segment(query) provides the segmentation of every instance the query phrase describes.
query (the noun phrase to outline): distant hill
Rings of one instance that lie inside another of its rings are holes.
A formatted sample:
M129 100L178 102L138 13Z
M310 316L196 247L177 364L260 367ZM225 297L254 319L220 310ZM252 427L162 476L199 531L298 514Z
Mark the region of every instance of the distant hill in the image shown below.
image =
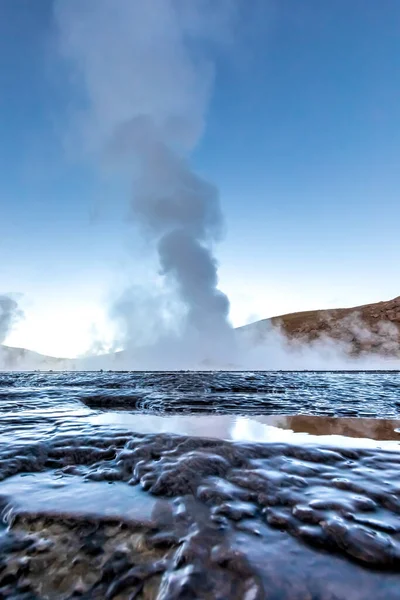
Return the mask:
M135 368L132 364L132 360L127 361L124 352L117 352L109 354L88 356L74 359L53 357L44 355L25 349L0 345L0 371L15 370L19 370L23 371L28 370L95 370L106 369L119 370L127 368Z
M1 345L0 346L0 370L34 370L38 369L49 370L61 370L74 368L75 360L60 358L46 356L29 350Z
M400 356L400 296L390 300L348 308L307 311L287 314L256 322L237 329L239 333L249 335L255 343L261 343L272 328L278 328L288 339L302 342L306 344L319 339L328 339L338 341L344 344L350 354L373 353L394 356Z
M308 344L318 340L332 340L340 343L348 354L357 356L363 354L376 354L400 358L400 296L392 300L350 308L319 310L292 313L258 321L237 329L239 336L245 335L255 346L266 342L269 334L274 330L280 331L288 340ZM0 345L0 370L91 370L106 369L119 370L135 368L133 356L124 352L117 352L112 354L74 359L68 359L45 356L29 350ZM213 367L205 364L204 369Z

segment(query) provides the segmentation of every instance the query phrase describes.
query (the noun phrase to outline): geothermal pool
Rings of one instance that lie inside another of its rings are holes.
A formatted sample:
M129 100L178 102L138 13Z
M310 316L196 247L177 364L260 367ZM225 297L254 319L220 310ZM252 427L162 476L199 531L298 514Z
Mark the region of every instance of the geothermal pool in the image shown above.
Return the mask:
M0 598L36 599L56 598L235 599L345 600L360 599L397 599L400 582L400 374L396 372L290 373L105 373L0 373Z

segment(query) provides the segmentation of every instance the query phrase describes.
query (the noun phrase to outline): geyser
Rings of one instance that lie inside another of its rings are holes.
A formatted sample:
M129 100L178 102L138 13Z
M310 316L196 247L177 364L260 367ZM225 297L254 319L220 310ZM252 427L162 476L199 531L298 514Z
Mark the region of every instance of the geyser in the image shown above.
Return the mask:
M228 320L229 300L218 288L217 264L211 247L220 237L222 217L217 189L192 171L189 162L190 154L200 139L213 80L216 50L223 44L233 18L235 3L225 2L162 0L151 2L135 0L56 0L55 8L61 50L86 94L82 133L85 148L101 162L105 159L115 166L116 162L125 175L128 169L132 183L132 209L135 220L145 229L157 251L162 275L174 286L185 308L175 345L186 349L178 353L181 359L186 354L186 363L194 366L188 352L202 348L203 358L232 360L234 343L232 330ZM125 302L123 319L136 319L133 300L132 311L127 311Z

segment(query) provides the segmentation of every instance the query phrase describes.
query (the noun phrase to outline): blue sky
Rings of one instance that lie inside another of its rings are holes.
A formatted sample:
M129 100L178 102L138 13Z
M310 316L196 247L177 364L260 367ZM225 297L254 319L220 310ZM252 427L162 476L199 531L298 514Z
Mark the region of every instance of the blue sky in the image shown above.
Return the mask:
M349 306L399 296L398 278L400 205L398 199L400 184L400 4L395 0L335 0L264 0L263 22L243 20L247 43L233 48L230 60L219 60L203 138L191 157L194 168L219 186L225 219L225 236L216 251L220 266L220 283L231 299L231 318L235 325L285 312L333 306ZM52 354L72 356L87 349L94 331L105 337L113 335L107 316L108 304L125 284L142 280L146 260L143 242L129 219L124 187L79 159L68 144L66 122L76 99L74 85L56 51L52 0L2 0L0 7L0 253L0 293L19 293L26 316L7 342Z

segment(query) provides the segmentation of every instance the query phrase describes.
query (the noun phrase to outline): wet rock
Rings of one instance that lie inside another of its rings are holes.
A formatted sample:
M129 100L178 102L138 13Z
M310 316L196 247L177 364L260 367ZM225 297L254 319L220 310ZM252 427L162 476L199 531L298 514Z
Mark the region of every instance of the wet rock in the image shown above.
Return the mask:
M289 513L285 511L269 508L265 510L265 516L267 523L273 527L276 527L283 530L291 528L293 521Z
M72 476L84 478L90 486L93 481L116 482L113 487L126 486L132 479L145 490L138 494L158 496L151 515L139 526L124 517L52 515L46 510L19 512L15 506L8 517L9 530L0 534L0 575L3 579L1 594L29 593L21 589L21 581L37 596L72 598L146 598L257 599L267 597L283 599L343 600L351 596L341 591L345 583L338 580L329 564L338 565L337 561L352 574L355 591L360 577L370 576L368 592L356 600L392 600L397 597L385 581L400 582L398 575L400 563L399 539L400 521L397 473L398 466L393 453L377 449L363 451L290 446L283 444L232 444L223 441L163 435L110 436L102 439L77 435L47 444L47 453L36 452L36 468L48 469L52 461L58 465L54 476L65 476L76 460L79 468ZM326 579L333 589L321 595L314 572L309 573L311 583L305 583L301 569L304 555L322 562ZM286 555L297 566L286 576ZM19 458L12 461L12 469L26 467ZM393 579L373 579L380 571ZM281 565L276 573L270 574L270 565ZM13 499L4 497L3 508Z
M210 455L193 451L185 455L183 460L176 460L162 459L152 465L153 468L145 473L140 477L140 481L143 488L154 494L168 496L174 496L189 493L195 493L198 486L201 482L201 479L208 476L224 476L229 468L228 462L223 458L215 454Z
M238 501L234 502L225 502L220 505L216 507L212 510L212 514L219 514L226 515L230 519L237 521L247 518L255 517L257 513L257 507L253 504Z
M297 518L298 520L307 524L312 524L310 525L318 524L322 521L324 517L324 513L320 511L314 510L310 507L305 505L295 505L292 511L293 516Z
M339 518L333 518L320 524L326 534L333 545L352 557L364 563L382 567L393 568L400 564L400 546L387 535L367 528L362 526L352 525Z

